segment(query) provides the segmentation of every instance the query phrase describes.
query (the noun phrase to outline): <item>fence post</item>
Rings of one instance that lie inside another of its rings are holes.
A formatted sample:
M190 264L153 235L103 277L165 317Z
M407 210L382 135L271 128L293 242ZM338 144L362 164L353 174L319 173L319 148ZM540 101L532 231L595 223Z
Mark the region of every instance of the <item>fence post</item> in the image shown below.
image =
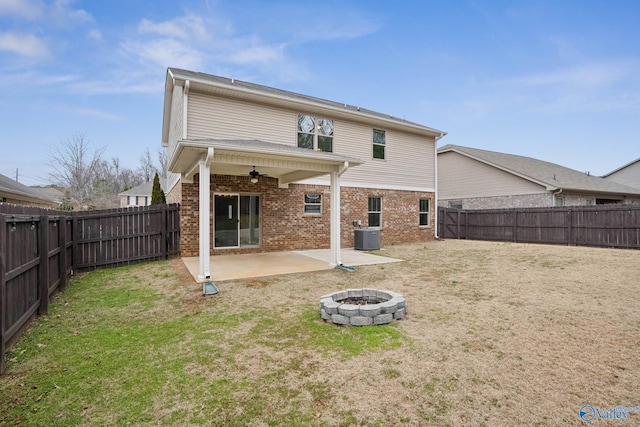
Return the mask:
M75 270L77 266L80 262L80 258L78 252L79 243L80 237L80 228L78 223L79 219L79 215L78 212L72 212L72 220L71 224L72 232L72 269Z
M517 226L518 214L517 210L514 210L513 214L513 233L512 231L513 238L513 242L516 243L517 243Z
M6 242L8 237L6 234L6 217L4 214L0 214L0 376L4 373L6 367L5 362L6 342L5 331L6 327L5 322L5 312L7 308L6 291L6 283L5 279L6 267Z
M167 215L168 213L166 204L161 204L161 237L162 253L161 255L164 260L168 259L168 250L167 227Z
M567 232L567 245L572 245L573 239L573 228L572 224L573 220L573 211L570 207L567 213L568 217Z
M61 216L60 215L58 223L58 230L59 236L58 241L60 250L58 259L59 261L58 265L59 277L59 290L64 291L66 287L66 263L67 265L66 257L67 253L66 252L67 241L66 240L66 226L67 222L65 217Z
M39 227L38 231L39 245L39 274L38 278L39 284L39 296L40 304L37 312L41 315L48 315L49 289L49 241L48 237L49 217L45 215L39 217Z

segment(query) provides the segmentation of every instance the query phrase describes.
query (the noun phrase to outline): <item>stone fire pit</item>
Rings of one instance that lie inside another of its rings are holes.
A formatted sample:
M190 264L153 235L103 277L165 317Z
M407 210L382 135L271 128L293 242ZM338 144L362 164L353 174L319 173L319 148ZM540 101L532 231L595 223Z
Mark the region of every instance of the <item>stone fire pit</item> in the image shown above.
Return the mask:
M320 302L320 315L326 322L342 325L360 326L388 324L394 320L401 319L407 314L407 305L404 298L401 294L386 290L364 289L349 289L322 296Z

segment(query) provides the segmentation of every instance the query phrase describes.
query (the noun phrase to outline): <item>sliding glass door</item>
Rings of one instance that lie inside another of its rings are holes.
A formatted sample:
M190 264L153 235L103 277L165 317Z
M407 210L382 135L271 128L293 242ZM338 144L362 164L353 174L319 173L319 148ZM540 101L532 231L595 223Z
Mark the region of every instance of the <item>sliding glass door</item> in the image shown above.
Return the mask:
M260 246L260 203L259 196L255 195L215 195L214 200L214 247L219 248L234 248L248 246Z

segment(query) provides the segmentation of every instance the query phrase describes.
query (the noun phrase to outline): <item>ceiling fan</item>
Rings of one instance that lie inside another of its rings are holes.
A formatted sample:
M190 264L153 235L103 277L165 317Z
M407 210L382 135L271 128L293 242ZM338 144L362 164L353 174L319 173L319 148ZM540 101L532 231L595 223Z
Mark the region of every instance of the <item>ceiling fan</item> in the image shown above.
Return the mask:
M263 176L258 172L256 171L255 166L253 166L253 170L249 172L251 184L252 183L254 184L258 182L258 180L259 176Z

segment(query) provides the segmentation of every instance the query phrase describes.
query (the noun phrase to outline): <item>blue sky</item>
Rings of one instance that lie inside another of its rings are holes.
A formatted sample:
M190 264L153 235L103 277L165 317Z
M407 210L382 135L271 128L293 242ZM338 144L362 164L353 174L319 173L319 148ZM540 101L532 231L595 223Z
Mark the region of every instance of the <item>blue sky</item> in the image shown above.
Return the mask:
M160 148L164 79L167 67L176 67L234 78L359 106L400 117L448 132L439 145L454 144L535 157L599 176L640 157L640 2L634 0L518 1L489 0L421 1L226 1L204 0L175 1L153 0L0 0L0 126L2 133L0 173L12 177L19 168L19 180L27 185L48 184L49 154L53 146L81 133L96 147L106 147L105 156L118 157L125 166L136 167L147 147L154 153Z

